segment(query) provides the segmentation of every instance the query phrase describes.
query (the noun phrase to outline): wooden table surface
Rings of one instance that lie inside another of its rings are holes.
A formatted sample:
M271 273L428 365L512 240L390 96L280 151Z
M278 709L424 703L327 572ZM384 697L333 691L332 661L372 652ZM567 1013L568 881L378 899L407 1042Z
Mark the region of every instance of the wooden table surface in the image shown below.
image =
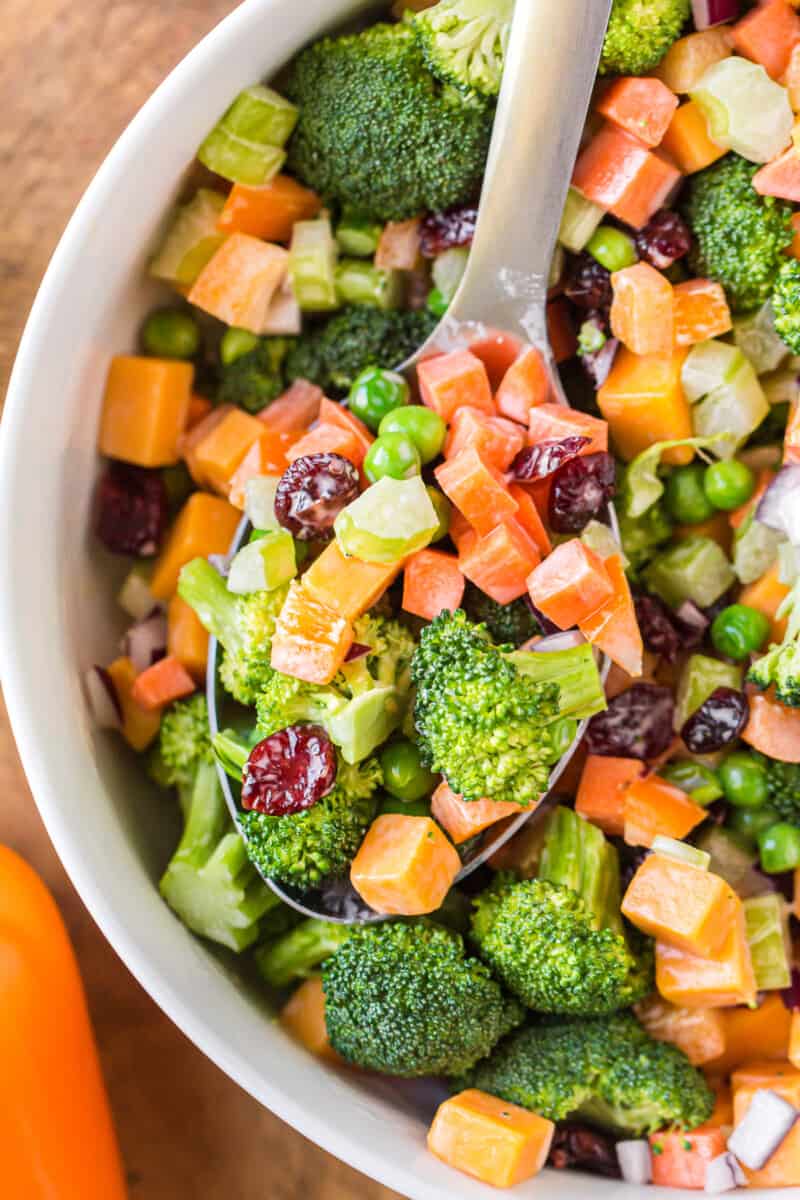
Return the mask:
M51 886L69 925L84 975L129 1178L131 1200L345 1200L392 1200L393 1195L314 1147L243 1093L189 1042L144 993L98 931L63 872L39 818L19 764L4 708L0 708L0 841L15 848L31 862ZM73 207L116 137L168 71L204 33L236 5L229 0L4 0L0 39L0 396L4 393L16 345L41 276Z

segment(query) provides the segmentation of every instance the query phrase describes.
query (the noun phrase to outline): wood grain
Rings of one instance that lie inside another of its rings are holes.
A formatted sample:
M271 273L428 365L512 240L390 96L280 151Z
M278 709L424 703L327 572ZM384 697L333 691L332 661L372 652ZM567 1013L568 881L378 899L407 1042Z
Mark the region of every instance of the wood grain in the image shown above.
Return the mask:
M393 1193L367 1180L314 1147L254 1102L195 1049L145 994L101 936L68 881L50 845L22 773L4 710L0 705L0 841L17 849L39 870L55 894L68 923L81 962L129 1177L131 1200L293 1200L392 1200ZM168 71L200 37L236 5L223 0L4 0L0 37L0 392L4 393L16 345L41 276L70 213L100 162L126 124Z

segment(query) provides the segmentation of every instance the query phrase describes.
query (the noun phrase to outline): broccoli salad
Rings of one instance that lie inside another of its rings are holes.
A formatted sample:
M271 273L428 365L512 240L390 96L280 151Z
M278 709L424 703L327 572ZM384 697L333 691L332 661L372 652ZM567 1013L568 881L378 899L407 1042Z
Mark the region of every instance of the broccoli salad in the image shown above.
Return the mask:
M137 351L111 359L102 406L94 532L106 550L129 561L118 601L130 624L117 658L85 675L95 722L125 739L184 829L159 885L164 901L193 933L251 962L287 1031L332 1071L351 1065L391 1077L435 1079L441 1101L427 1136L431 1154L487 1184L505 1188L532 1178L546 1164L675 1188L800 1187L800 109L800 12L792 0L614 0L587 125L564 208L546 308L550 348L571 406L561 404L544 351L497 331L399 372L448 310L468 262L514 0L400 0L368 27L307 45L273 80L244 88L204 139L148 268L165 296L141 326ZM266 881L304 897L347 886L382 920L349 926L300 915ZM212 637L216 654L214 714L205 688ZM578 749L548 795L551 778L580 734ZM236 803L234 823L221 781L227 777ZM464 872L483 846L489 862Z

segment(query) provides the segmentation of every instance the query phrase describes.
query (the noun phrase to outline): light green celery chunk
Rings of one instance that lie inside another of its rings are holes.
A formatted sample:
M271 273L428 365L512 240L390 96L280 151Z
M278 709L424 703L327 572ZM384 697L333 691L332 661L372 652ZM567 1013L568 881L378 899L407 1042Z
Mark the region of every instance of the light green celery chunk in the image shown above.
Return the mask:
M439 525L439 519L421 477L416 476L406 480L398 480L385 476L368 488L339 514L334 525L336 536L343 554L369 562L396 562L429 544Z
M704 871L708 870L710 862L710 854L685 842L663 836L657 835L653 840L651 849L655 853L676 859Z
M727 343L712 339L694 345L688 353L681 369L681 382L684 393L688 401L693 404L722 384L729 380L744 360L740 349Z
M578 253L585 247L605 215L605 210L587 199L575 188L570 186L567 195L558 236L559 243L572 253Z
M383 230L383 224L356 215L345 213L336 228L336 239L342 253L357 258L372 258L377 250Z
M231 564L227 582L228 590L234 594L243 595L259 591L272 591L294 578L297 570L294 541L288 531L281 529L269 532L238 551Z
M780 545L778 554L779 566L778 574L780 582L790 587L794 585L800 575L800 548L794 546L786 539Z
M791 404L796 402L800 393L797 370L790 368L782 368L761 377L760 381L766 400L771 407L778 404L787 403Z
M283 148L294 129L299 115L297 107L268 86L256 85L243 90L236 98L219 123L235 136L255 142Z
M582 542L602 558L606 558L613 555L618 555L622 562L623 567L627 569L629 562L620 545L609 527L596 520L591 520L586 526L580 536Z
M245 485L245 513L255 529L264 530L277 530L281 528L274 511L275 496L279 480L279 476L257 476L247 481Z
M173 217L163 241L149 267L150 273L155 277L184 285L191 285L225 239L225 235L217 230L217 221L225 203L225 198L219 193L210 189L201 188L187 204L178 208Z
M376 687L350 701L327 721L327 727L330 737L341 750L344 760L351 764L362 762L379 746L383 744L402 721L405 711L402 694L394 687Z
M329 218L325 216L314 220L296 222L293 228L288 270L293 292L301 309L305 311L329 311L339 306L336 282L336 270L338 254L338 246L333 236Z
M198 151L198 158L210 169L229 180L250 186L260 186L268 182L282 168L286 155L282 149L296 124L298 109L268 87L257 85L240 93L225 114L210 132Z
M715 63L706 70L689 94L706 116L710 138L720 146L732 150L754 163L764 163L775 157L790 144L794 119L787 90L770 78L763 66L737 56L732 56Z
M757 521L751 512L735 532L733 546L733 568L740 582L746 585L758 579L771 567L777 556L781 545L786 540L782 534Z
M733 340L751 364L759 376L776 370L788 354L788 348L775 330L773 312L769 301L756 312L735 318L733 322Z
M645 569L643 573L648 587L659 595L670 606L677 609L685 600L690 600L702 608L710 606L737 580L732 567L719 544L706 536L694 535L660 553Z
M433 282L449 305L457 291L465 272L469 256L469 249L465 247L453 247L438 255L433 264L432 271Z
M790 958L791 950L787 905L782 896L776 892L744 900L744 906L747 936L758 990L775 990L789 987L791 980Z
M381 269L366 261L352 258L341 259L336 269L335 280L337 296L342 304L352 304L371 305L384 310L399 308L402 303L404 290L402 277L399 271Z
M692 411L693 428L696 435L704 437L720 436L720 441L713 449L718 458L732 458L738 449L765 418L769 410L769 406L754 369L747 359L743 359L730 377L706 396Z
M717 687L741 688L742 680L742 667L699 654L692 654L684 665L677 691L674 721L676 730L680 730L686 721L708 698Z

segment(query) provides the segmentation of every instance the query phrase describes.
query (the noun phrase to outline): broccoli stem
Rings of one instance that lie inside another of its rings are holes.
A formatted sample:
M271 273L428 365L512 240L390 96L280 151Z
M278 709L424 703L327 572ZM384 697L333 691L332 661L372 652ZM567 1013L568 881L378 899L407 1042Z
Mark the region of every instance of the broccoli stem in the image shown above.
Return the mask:
M619 910L621 899L620 869L618 853L599 829L581 818L571 809L559 807L553 811L548 823L539 869L539 878L545 881L567 887L581 896L598 929L609 928L621 934L622 926Z
M538 653L531 651L515 651L506 656L520 673L537 682L556 682L559 687L559 717L570 716L580 720L606 709L606 701L592 647L587 643L564 650L546 653Z
M255 961L260 974L266 983L275 988L285 988L295 981L306 978L339 948L349 934L348 926L329 922L316 918L308 918L282 936L258 948L255 954Z
M251 749L239 739L233 731L225 730L217 733L213 739L212 744L215 757L226 773L237 782L241 783L244 770L250 755Z
M230 652L238 649L240 638L237 623L237 597L229 591L223 578L207 559L197 557L184 566L180 574L178 592L181 597L196 613L203 626Z

